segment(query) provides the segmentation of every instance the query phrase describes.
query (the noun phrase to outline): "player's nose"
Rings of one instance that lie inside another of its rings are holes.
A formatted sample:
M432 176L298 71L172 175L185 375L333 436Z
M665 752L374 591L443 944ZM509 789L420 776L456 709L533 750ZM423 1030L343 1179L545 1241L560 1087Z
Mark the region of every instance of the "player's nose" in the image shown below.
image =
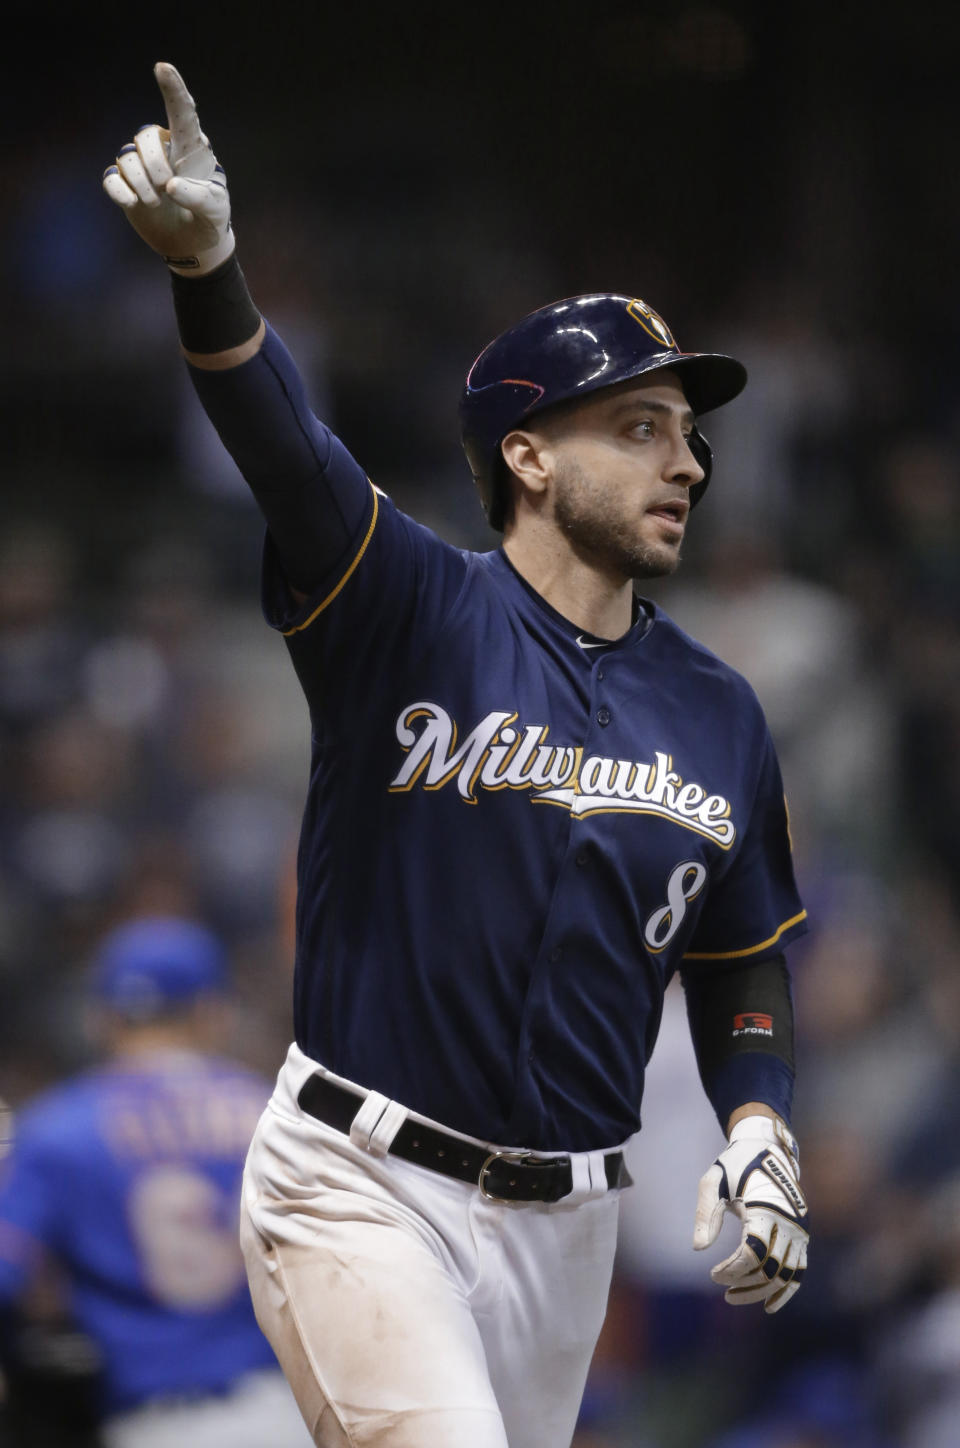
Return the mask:
M704 480L705 472L690 447L688 439L684 435L679 434L672 449L664 471L665 480L688 487L692 487Z

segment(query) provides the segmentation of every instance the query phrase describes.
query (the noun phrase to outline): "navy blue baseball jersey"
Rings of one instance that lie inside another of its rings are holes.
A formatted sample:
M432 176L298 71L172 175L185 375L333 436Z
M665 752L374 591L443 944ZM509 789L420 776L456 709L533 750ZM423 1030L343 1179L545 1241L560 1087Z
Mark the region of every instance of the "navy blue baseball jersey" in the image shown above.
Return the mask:
M527 585L502 550L481 554L455 549L405 515L373 487L344 446L307 412L293 363L270 332L260 355L233 371L194 373L200 397L248 476L322 475L330 525L344 541L320 587L302 604L292 597L270 537L265 553L264 602L268 621L284 634L311 711L312 763L299 855L295 1027L299 1047L335 1072L453 1128L493 1142L547 1150L588 1150L616 1145L638 1129L645 1068L657 1035L665 986L678 967L693 990L698 973L769 958L804 929L804 911L795 888L780 772L762 711L747 681L679 629L659 607L640 601L632 630L613 644L586 637ZM788 1116L790 1084L782 1061L756 1055L756 1090L741 1067L744 1087Z
M0 1301L12 1301L22 1293L45 1252L64 1269L73 1318L101 1350L104 1378L104 1411L111 1414L159 1397L204 1395L224 1390L244 1372L276 1364L254 1317L237 1240L240 1180L246 1148L269 1091L260 1079L232 1063L170 1053L133 1064L112 1064L54 1088L30 1104L17 1119L12 1153L0 1169Z

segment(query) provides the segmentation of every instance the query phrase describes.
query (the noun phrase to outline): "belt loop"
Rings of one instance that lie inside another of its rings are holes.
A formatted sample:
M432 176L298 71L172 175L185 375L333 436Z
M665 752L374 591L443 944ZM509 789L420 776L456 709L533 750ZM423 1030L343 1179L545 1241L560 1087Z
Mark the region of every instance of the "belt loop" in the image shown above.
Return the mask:
M354 1145L365 1150L369 1150L372 1136L384 1112L390 1103L389 1099L380 1093L371 1090L367 1094L357 1111L350 1125L349 1138Z
M605 1169L605 1152L601 1150L591 1152L571 1154L570 1158L572 1186L571 1192L561 1199L560 1205L567 1207L577 1206L586 1201L604 1196L609 1189Z
M385 1155L390 1149L396 1135L409 1114L407 1108L400 1103L390 1100L370 1136L369 1150L376 1155Z
M406 1108L375 1091L370 1091L360 1106L350 1126L349 1137L354 1145L377 1156L385 1156L396 1134L408 1114Z

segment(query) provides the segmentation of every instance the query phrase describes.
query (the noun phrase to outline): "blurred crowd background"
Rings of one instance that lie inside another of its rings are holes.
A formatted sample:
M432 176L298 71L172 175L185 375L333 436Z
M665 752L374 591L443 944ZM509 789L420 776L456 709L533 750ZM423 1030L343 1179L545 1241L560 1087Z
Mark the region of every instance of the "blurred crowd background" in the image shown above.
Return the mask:
M611 1306L577 1434L581 1448L941 1448L960 1443L960 321L955 83L960 37L954 8L920 0L886 20L869 7L637 1L594 6L414 6L390 19L361 6L348 16L304 3L150 20L118 7L33 7L20 18L35 42L9 61L0 162L3 348L0 568L0 1092L13 1106L92 1059L84 1018L86 961L102 930L135 914L186 911L214 925L229 943L235 979L234 1052L272 1076L290 1035L292 869L307 762L307 718L282 646L258 617L259 517L195 404L178 357L166 275L99 191L99 173L138 125L161 116L150 67L160 57L180 65L230 179L241 257L256 299L300 360L316 404L386 492L458 545L493 548L459 448L455 407L463 375L484 343L531 308L573 292L616 289L645 297L689 348L728 350L749 366L749 390L705 428L717 460L677 577L648 589L679 622L746 674L762 698L781 754L810 936L792 951L798 1026L797 1130L815 1234L806 1285L782 1315L726 1308L690 1242L697 1180L721 1142L697 1081L675 986L654 1060Z

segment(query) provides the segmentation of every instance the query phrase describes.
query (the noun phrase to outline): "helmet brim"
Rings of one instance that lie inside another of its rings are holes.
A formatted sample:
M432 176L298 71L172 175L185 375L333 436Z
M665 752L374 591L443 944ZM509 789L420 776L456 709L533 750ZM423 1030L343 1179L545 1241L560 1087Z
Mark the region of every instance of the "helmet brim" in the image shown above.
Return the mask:
M694 414L698 417L730 402L742 392L747 382L747 369L734 358L721 354L700 354L673 356L663 364L679 374L687 399Z

